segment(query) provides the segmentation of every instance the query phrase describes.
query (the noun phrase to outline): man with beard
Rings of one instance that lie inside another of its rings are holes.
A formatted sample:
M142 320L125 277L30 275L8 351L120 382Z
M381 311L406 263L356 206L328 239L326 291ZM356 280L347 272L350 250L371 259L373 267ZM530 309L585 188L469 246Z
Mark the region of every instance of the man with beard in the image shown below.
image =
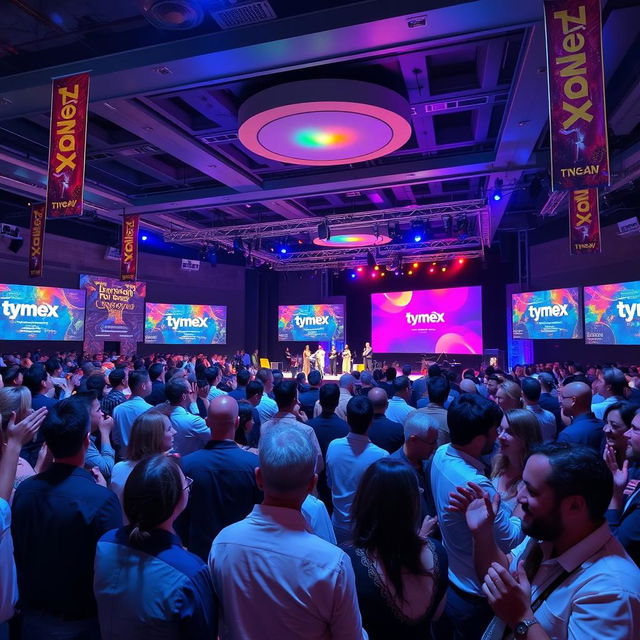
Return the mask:
M544 444L530 456L525 466L518 501L523 512L522 529L529 537L513 550L511 562L497 546L494 531L496 510L499 506L499 498L491 499L484 489L474 484L451 495L451 511L466 517L466 522L473 535L474 556L478 575L484 575L483 591L496 615L483 636L483 640L550 640L565 640L577 638L623 639L640 637L640 571L629 558L605 521L605 514L613 492L613 477L602 458L590 448L562 442Z
M492 452L497 438L497 428L502 418L502 412L496 404L477 394L462 394L448 407L447 422L451 442L438 448L432 461L431 476L432 491L442 538L449 560L449 586L444 616L434 625L435 637L442 640L478 640L493 614L482 589L482 583L475 571L472 534L465 522L464 514L449 511L449 494L469 482L475 483L492 497L497 493L486 473L481 457ZM502 505L497 509L495 520L495 535L501 550L506 554L522 540L523 536L518 518L510 518L510 511Z

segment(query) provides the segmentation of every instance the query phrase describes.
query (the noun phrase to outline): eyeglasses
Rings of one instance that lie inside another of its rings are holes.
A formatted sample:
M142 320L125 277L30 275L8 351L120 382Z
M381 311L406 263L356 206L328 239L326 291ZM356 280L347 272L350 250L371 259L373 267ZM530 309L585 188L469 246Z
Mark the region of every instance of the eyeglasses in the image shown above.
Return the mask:
M193 483L193 479L189 477L185 476L185 485L182 490L189 491Z

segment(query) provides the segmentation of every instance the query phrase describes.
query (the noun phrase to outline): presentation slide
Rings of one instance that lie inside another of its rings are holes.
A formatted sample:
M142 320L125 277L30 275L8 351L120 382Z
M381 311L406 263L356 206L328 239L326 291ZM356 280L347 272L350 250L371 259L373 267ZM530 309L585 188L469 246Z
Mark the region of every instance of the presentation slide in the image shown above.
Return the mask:
M80 279L80 287L86 290L86 313L85 340L113 341L130 340L141 343L143 339L144 313L144 306L146 291L146 282L123 282L117 279L95 275L81 274Z
M372 314L372 338L371 343L374 353L413 353L482 354L482 294L480 286L371 294Z
M582 319L578 287L512 294L512 334L514 339L578 339L583 337Z
M157 303L146 303L144 342L148 344L226 344L226 328L227 306L171 304Z
M327 341L344 339L344 304L316 304L314 305L299 305L279 306L278 313L278 341Z
M85 293L84 289L71 289L52 287L6 284L0 284L0 338L4 340L63 341L82 341L84 336Z
M586 344L596 344L609 345L613 344L630 345L640 345L640 281L585 287L584 292L585 326L586 331L585 338Z

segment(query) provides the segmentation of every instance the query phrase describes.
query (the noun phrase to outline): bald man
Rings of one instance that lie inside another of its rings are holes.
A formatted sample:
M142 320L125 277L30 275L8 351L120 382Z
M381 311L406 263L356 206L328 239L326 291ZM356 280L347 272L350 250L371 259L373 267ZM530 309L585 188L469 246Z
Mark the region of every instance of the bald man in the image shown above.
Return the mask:
M603 422L595 417L591 409L592 392L590 387L585 382L573 382L560 388L558 396L563 416L569 418L571 422L558 436L557 440L587 446L600 453L602 445L603 433Z
M262 501L263 496L256 483L255 468L259 466L258 456L239 447L234 440L235 432L239 422L237 401L229 395L213 398L208 409L207 423L212 437L204 448L182 458L181 464L184 475L193 480L187 507L175 524L176 530L189 550L206 561L214 538L225 527L243 519L252 511L254 505Z
M372 387L367 395L373 406L374 414L372 424L368 432L369 439L377 446L385 450L390 453L397 451L404 443L404 433L402 424L388 419L385 414L388 407L389 401L388 395L384 389L379 387Z
M478 389L475 383L470 379L466 378L460 381L460 388L461 392L476 394L478 393Z

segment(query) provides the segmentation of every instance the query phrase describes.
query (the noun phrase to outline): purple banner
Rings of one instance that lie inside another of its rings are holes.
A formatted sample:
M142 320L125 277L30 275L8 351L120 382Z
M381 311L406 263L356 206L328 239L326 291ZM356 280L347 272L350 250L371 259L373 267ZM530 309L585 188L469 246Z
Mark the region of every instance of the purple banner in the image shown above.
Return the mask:
M570 255L601 253L601 240L599 210L599 194L597 189L583 189L569 192L570 247Z
M602 30L600 0L546 0L544 4L547 45L551 148L553 190L579 189L609 185L610 178L602 51Z

